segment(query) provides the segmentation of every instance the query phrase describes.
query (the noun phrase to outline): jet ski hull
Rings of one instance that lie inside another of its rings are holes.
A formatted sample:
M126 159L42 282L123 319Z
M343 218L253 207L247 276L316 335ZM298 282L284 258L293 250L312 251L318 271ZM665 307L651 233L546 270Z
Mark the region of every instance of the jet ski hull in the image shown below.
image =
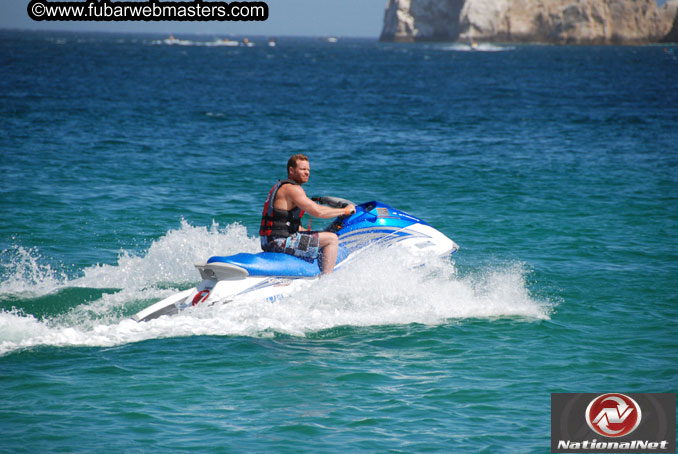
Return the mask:
M290 255L279 253L263 252L256 254L241 253L225 257L219 256L211 257L207 262L195 265L203 279L196 288L183 291L154 304L131 317L137 321L147 321L166 315L175 315L187 308L198 305L223 304L245 296L272 301L292 293L322 273L317 259L311 262ZM417 257L444 256L457 252L458 247L451 239L420 219L378 202L370 202L357 206L355 215L335 219L326 230L335 232L339 238L339 252L335 269L339 269L357 257L376 247L388 247L395 244L403 245L416 261Z

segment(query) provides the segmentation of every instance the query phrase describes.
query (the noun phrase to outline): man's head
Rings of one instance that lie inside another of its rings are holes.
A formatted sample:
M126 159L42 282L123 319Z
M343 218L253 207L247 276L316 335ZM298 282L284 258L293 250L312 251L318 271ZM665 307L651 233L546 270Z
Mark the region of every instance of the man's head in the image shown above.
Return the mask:
M288 173L288 178L293 180L300 184L306 183L308 181L310 173L310 166L309 162L308 157L302 154L294 154L288 161L287 167Z

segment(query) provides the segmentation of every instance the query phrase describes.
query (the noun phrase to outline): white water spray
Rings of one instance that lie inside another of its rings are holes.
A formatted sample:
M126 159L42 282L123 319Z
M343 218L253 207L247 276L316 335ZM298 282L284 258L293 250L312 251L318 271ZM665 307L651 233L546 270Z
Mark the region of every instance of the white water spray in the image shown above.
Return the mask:
M43 345L58 346L110 346L156 338L196 335L231 335L266 336L276 332L299 336L339 326L376 326L418 323L433 325L445 324L454 319L519 317L529 319L547 319L553 304L533 298L527 288L525 267L518 264L486 268L469 276L460 277L451 261L431 258L425 266L413 269L409 267L406 252L398 248L377 249L354 260L331 275L308 283L305 289L275 302L241 299L225 305L193 308L177 316L137 323L129 319L130 309L141 302L149 305L176 292L175 286L185 286L198 281L200 277L192 264L210 256L258 251L258 238L248 236L242 225L196 227L182 221L180 229L170 231L153 243L143 255L120 254L116 265L96 265L85 269L79 278L69 279L40 264L37 251L22 251L15 262L16 269L0 284L0 298L12 295L44 296L69 287L120 289L90 302L73 302L72 309L65 313L41 319L18 310L0 311L0 355L20 349Z

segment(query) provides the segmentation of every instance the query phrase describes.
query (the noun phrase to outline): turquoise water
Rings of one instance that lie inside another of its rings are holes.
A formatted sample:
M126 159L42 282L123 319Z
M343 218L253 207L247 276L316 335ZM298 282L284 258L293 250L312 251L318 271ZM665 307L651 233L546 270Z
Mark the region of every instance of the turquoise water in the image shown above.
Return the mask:
M550 443L550 392L675 392L678 381L678 147L678 64L675 47L573 47L484 45L476 52L451 44L398 45L346 39L334 45L311 39L279 39L277 47L231 48L196 45L210 37L191 38L196 46L166 46L152 36L9 32L0 32L0 212L0 406L1 452L548 452ZM283 176L286 159L297 151L310 155L312 173L307 193L340 196L359 202L377 199L425 219L461 246L455 256L412 271L402 264L402 250L379 251L279 302L236 302L142 324L128 320L137 311L199 281L193 264L207 257L256 250L260 208L273 181Z

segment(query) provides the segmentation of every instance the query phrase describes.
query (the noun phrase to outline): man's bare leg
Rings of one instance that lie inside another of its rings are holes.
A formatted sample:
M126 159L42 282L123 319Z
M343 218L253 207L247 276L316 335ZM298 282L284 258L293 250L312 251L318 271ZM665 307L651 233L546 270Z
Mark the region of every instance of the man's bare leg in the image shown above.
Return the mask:
M327 232L319 232L319 245L322 250L322 274L330 274L333 270L336 262L338 251L338 238L335 233Z

